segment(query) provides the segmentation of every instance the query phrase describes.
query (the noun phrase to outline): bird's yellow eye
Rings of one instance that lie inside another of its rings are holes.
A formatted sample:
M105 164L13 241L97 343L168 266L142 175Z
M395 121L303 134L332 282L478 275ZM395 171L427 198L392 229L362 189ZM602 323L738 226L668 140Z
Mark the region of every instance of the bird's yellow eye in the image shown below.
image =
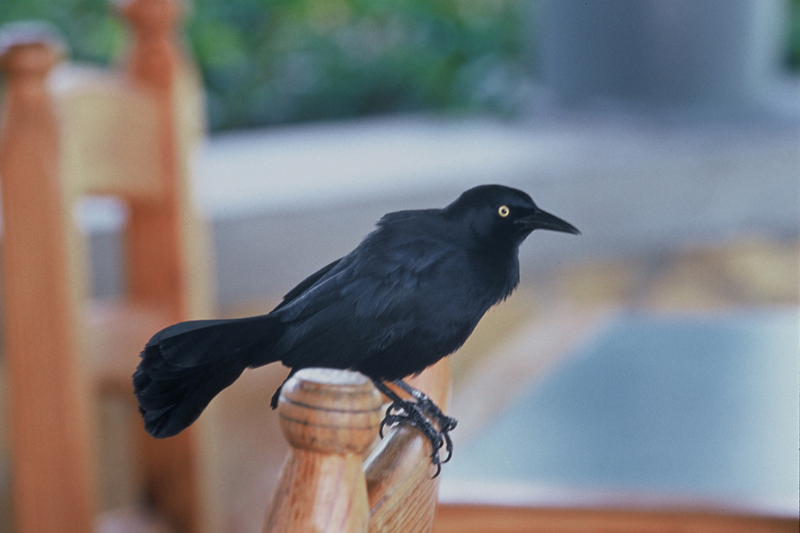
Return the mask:
M499 207L498 212L499 215L504 218L508 216L510 213L510 209L505 205L503 205Z

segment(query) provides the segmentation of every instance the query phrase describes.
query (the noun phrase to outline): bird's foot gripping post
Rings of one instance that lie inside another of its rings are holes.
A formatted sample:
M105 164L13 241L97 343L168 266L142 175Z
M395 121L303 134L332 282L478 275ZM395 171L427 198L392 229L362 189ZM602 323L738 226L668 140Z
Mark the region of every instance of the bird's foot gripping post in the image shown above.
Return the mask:
M403 390L411 395L414 400L405 400L380 380L373 380L376 387L392 401L380 426L380 433L382 437L384 426L399 423L408 424L420 430L432 445L431 462L436 466L437 470L433 477L437 477L441 471L441 464L449 461L452 456L453 444L448 432L456 427L458 421L453 418L446 416L432 400L424 393L408 385L402 380L396 380L392 382ZM440 459L439 451L443 446L448 454L444 460ZM430 419L436 421L436 426L432 423Z

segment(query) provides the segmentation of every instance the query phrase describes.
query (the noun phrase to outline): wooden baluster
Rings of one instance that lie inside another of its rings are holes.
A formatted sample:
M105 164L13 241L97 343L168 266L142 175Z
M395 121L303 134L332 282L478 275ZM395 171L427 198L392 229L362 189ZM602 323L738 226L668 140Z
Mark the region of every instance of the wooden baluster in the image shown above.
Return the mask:
M355 372L317 368L301 370L283 386L279 406L280 426L291 447L267 513L264 533L285 532L366 532L369 512L365 479L362 467L363 455L376 436L382 416L381 397L369 379Z
M2 278L3 294L4 354L8 368L15 519L19 533L86 532L93 530L92 478L89 457L90 420L84 375L81 371L77 348L76 316L70 300L67 248L67 217L59 181L58 125L46 85L47 74L60 58L60 47L41 35L20 33L13 35L6 33L1 39L0 66L7 85L0 137L0 182L3 204Z
M119 3L119 9L128 20L133 33L133 41L125 67L131 86L151 96L157 109L158 121L160 179L163 193L159 199L129 199L130 211L127 231L128 279L128 293L132 300L165 305L170 309L172 322L187 319L187 306L184 282L186 275L181 243L180 211L181 205L181 178L176 127L176 83L183 60L176 39L176 26L180 17L180 10L176 0L129 0Z
M401 424L390 429L383 440L370 455L364 466L366 475L370 509L369 531L373 533L386 532L420 533L432 530L439 478L431 479L436 471L429 460L433 449L427 439L415 428ZM449 360L445 358L419 375L409 380L409 384L426 393L442 410L446 410L450 384ZM441 450L443 460L447 452ZM447 474L444 466L443 475Z
M167 309L165 325L193 318L192 285L187 240L192 240L198 222L186 214L190 211L185 172L185 139L180 139L178 85L188 66L178 44L177 30L181 13L178 0L124 0L117 5L133 31L133 41L125 66L127 80L131 88L151 98L157 110L158 161L162 194L157 198L128 197L129 214L126 239L128 297L134 302ZM213 410L208 408L203 421L168 439L156 440L141 432L140 445L142 452L147 491L157 511L168 519L173 528L182 533L213 531L218 509L209 508L219 503L215 497L215 488L207 483L212 465L200 463L204 448L199 427L211 419ZM203 265L193 263L192 269L204 269Z

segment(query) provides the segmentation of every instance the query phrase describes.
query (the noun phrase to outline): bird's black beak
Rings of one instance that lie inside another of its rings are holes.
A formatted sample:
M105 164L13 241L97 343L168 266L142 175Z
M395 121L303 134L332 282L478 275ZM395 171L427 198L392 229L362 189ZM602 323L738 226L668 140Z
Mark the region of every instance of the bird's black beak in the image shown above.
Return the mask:
M543 229L580 235L580 231L572 225L565 221L543 210L536 208L533 213L517 220L516 222L524 226L526 230L531 231L535 229Z

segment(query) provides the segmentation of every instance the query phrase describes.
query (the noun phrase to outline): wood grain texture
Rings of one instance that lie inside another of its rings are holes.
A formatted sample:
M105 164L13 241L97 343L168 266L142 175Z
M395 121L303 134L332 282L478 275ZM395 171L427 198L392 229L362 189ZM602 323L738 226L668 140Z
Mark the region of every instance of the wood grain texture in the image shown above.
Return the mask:
M364 466L369 497L370 513L369 532L379 533L400 531L409 533L428 532L432 527L440 478L431 479L437 470L431 464L432 445L417 429L408 426L399 425L390 429L385 437L369 456ZM449 362L446 358L408 381L411 385L428 394L437 405L446 410L450 384ZM446 464L441 474L446 476Z
M86 384L78 353L77 312L72 303L67 245L67 216L59 180L58 122L44 80L60 56L58 48L45 40L23 35L20 43L10 42L0 53L0 66L7 85L0 138L0 183L3 199L3 238L2 257L4 352L7 362L10 396L10 414L16 527L20 533L82 532L91 531L94 515L90 443L91 427Z
M382 413L380 396L369 379L355 372L318 368L301 370L283 385L278 408L281 428L291 447L267 512L264 528L265 533L290 532L362 533L367 531L369 512L365 479L362 467L362 455L376 436Z

